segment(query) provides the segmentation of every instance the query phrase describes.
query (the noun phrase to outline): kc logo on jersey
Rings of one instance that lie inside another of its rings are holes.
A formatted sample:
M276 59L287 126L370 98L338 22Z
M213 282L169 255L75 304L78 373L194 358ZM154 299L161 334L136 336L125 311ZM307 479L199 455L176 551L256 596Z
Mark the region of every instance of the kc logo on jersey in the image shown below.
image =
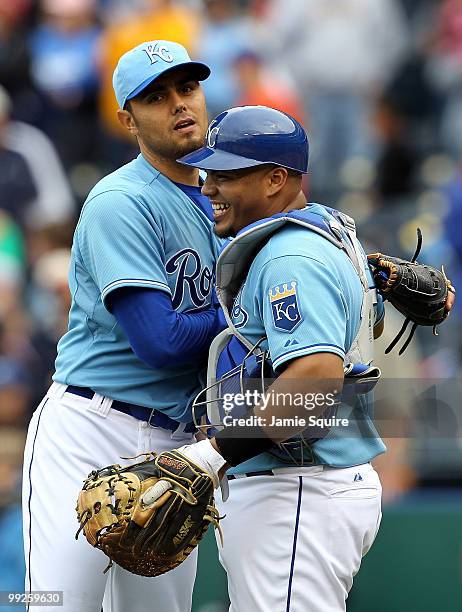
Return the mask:
M278 329L284 331L291 332L302 320L298 304L297 295L297 281L290 282L275 286L269 290L269 298L271 306L274 325Z
M165 45L161 45L159 42L154 45L148 45L144 50L148 56L152 64L156 63L159 58L164 61L168 63L173 62L173 57L169 50Z

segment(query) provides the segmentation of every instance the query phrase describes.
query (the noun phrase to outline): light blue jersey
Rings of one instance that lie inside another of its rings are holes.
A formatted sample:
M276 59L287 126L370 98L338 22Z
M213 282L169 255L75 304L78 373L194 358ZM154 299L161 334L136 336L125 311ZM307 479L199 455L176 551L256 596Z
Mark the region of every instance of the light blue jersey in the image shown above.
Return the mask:
M252 345L262 338L266 338L261 347L269 350L275 372L292 359L319 352L333 353L343 360L350 349L359 329L364 292L357 272L351 260L344 251L318 233L293 223L287 223L269 238L251 263L246 279L235 300L231 313L232 321L238 332ZM378 436L343 435L337 436L334 430L312 445L319 462L334 466L343 467L364 463L386 449ZM251 472L292 465L288 455L285 461L268 452L235 467L230 473ZM332 219L324 207L313 203L307 210L323 218ZM373 282L362 251L364 269L371 287ZM375 317L376 323L383 315L383 305L380 301Z
M186 194L139 155L136 159L101 180L90 193L84 205L74 237L69 280L72 299L68 330L59 343L54 380L64 384L86 387L113 399L157 409L178 421L191 421L190 402L201 388L203 372L198 362L155 371L138 359L131 348L125 333L107 307L107 299L111 292L122 287L146 287L166 292L171 296L174 309L180 312L200 310L210 305L214 274L214 265L221 241L213 234L213 222Z

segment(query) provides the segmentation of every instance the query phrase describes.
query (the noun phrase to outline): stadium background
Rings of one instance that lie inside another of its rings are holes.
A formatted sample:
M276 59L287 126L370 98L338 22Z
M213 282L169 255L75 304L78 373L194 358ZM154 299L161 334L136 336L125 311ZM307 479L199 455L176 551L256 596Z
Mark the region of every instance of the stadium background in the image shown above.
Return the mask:
M369 249L407 256L413 252L416 226L422 227L425 241L421 260L444 266L456 286L461 288L462 230L462 0L449 0L27 0L0 0L0 590L24 590L19 496L22 454L26 427L33 410L51 381L57 340L66 328L68 307L67 268L72 231L87 192L100 177L133 157L137 148L116 126L111 74L119 55L141 41L162 37L183 43L194 57L212 66L212 77L204 83L211 115L237 104L265 104L292 113L307 126L312 146L310 173L305 186L309 201L320 201L337 207L356 217L361 237ZM385 404L396 426L387 440L390 452L376 462L384 487L384 517L377 543L364 561L349 601L348 612L459 610L462 593L462 450L460 429L461 309L460 302L436 339L423 329L404 357L379 357L385 380L391 382ZM221 612L226 609L226 582L216 560L212 534L201 548L194 612ZM431 423L415 417L416 404L407 392L416 380L422 389L432 383L446 398L444 418L435 417ZM388 311L385 344L400 327L400 317Z

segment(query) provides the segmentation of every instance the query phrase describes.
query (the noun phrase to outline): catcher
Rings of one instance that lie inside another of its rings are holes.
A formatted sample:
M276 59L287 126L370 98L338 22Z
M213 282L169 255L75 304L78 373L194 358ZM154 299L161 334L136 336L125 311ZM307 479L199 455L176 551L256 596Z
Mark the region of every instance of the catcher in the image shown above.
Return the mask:
M269 498L273 499L275 483L281 478L281 487L287 485L287 479L271 469L285 462L282 449L286 439L301 433L294 428L284 437L273 436L274 432L256 425L252 430L256 436L244 439L234 427L227 427L212 438L172 451L149 456L144 461L125 468L112 466L90 473L78 498L77 510L80 529L92 545L102 550L111 560L132 572L146 576L156 576L172 569L182 562L198 543L211 523L217 527L220 518L213 499L213 492L228 468L251 462L253 457L266 458L266 467L255 470L242 468L245 473L236 472L228 477L239 490L257 475L261 493L267 484ZM454 289L443 272L415 262L422 241L419 232L419 246L411 262L378 254L369 256L371 272L379 293L416 325L430 325L434 328L444 320L454 304ZM330 227L331 252L338 256L334 248L345 249L346 256L362 267L361 260L347 234L349 218L318 205L304 208L305 203L301 194L290 208L279 208L283 215L268 216L263 221L267 226L294 222L297 227L301 222L322 228L323 236ZM319 482L338 473L357 486L365 486L371 480L371 487L379 490L367 458L362 454L359 461L346 456L347 465L337 465L329 459L330 448L321 441L313 445L310 464L305 455L306 448L301 448L301 464L297 463L299 485L284 502L297 508L297 499L292 499L294 491L298 497L298 508L301 502L303 474L313 466L330 468ZM286 172L294 167L279 139L277 147L264 149L278 152L279 159L257 163L258 178L269 192L268 203L273 193L285 193L290 182L298 185L298 176ZM236 272L236 288L242 257L232 259L232 247L247 235L240 231L238 238L225 248L217 264L217 286L220 300L230 315L230 303L226 301L223 280L232 263ZM234 181L247 180L247 174L223 170L208 176L203 191L232 189ZM270 293L274 321L284 308L287 320L298 322L293 315L298 306L294 298L295 290L286 288L287 297ZM327 378L336 379L342 362L338 354L327 351L304 355L302 359L323 355L333 374ZM243 338L244 314L250 311L234 305L232 309L233 339ZM234 507L239 501L239 491L233 492L231 508L226 521L231 534L233 522L241 514ZM368 536L373 541L379 503L376 499L370 510L371 530ZM383 325L383 307L381 307L370 330L377 338ZM210 148L205 148L207 163L214 159L213 155L220 146L219 139L209 139ZM368 439L363 446L374 456L385 450L378 440L372 452L373 439ZM260 106L253 110L235 109L235 113L278 113ZM244 526L252 537L256 525L244 520ZM216 214L216 225L223 225L226 212ZM291 359L282 371L285 376L297 359ZM290 338L282 345L286 353L292 352ZM342 240L335 236L339 220L344 224L341 228ZM237 220L238 225L231 228L234 235L242 229L242 220ZM231 122L234 115L224 113L223 124ZM240 571L229 580L242 580L244 572ZM230 538L228 546L232 552L238 543ZM243 496L241 500L247 512L249 497ZM240 201L236 191L233 196L237 211ZM306 172L307 154L301 166L300 172ZM349 375L360 364L351 361ZM244 170L246 158L243 154L238 160ZM274 122L288 122L278 115L272 118ZM371 375L371 368L361 369L361 374ZM235 591L245 598L245 586ZM345 258L344 269L351 274L351 268ZM293 147L293 138L287 138L287 147ZM280 329L281 333L292 332L287 326ZM280 188L274 188L276 179L282 181ZM250 162L256 166L257 151ZM274 370L279 367L271 354ZM281 447L280 455L276 455L276 444ZM356 441L357 453L363 450ZM366 317L366 325L370 325L371 317ZM269 506L264 506L269 513L274 510ZM369 343L370 333L363 335ZM235 298L239 305L240 290ZM247 215L248 225L253 220ZM300 139L304 135L300 127ZM230 161L236 162L236 154ZM304 322L299 314L299 323ZM376 292L365 290L365 294Z
M132 573L144 576L156 576L171 570L181 563L201 540L210 524L219 529L219 515L214 503L213 491L219 484L218 472L224 467L224 462L212 457L206 471L187 457L190 446L173 451L147 455L143 461L124 468L114 465L90 473L78 498L77 514L80 525L77 535L82 531L91 545L102 550L110 559L108 569L115 562ZM385 352L392 350L402 336L409 322L413 322L412 332L398 354L402 354L409 344L418 325L433 326L433 331L449 314L455 302L455 290L443 271L415 262L417 254L409 261L377 253L367 256L379 293L405 316L405 323L395 339ZM375 328L375 335L379 335L382 330ZM421 234L419 229L419 248L421 243Z

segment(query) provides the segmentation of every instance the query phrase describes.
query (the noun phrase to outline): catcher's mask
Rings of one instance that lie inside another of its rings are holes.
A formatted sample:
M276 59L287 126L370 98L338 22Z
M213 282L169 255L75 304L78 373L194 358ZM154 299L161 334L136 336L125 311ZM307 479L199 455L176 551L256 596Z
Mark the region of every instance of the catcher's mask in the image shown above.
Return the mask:
M211 437L224 428L223 419L228 416L235 418L241 418L247 415L254 404L257 397L262 397L278 375L274 371L268 350L263 347L266 337L262 337L251 347L246 346L227 328L217 336L210 347L206 388L197 395L193 403L192 412L195 425ZM288 441L278 444L269 452L285 462L300 465L308 465L314 463L314 456L310 445L319 438L306 439L302 434ZM244 399L249 398L248 402L235 401L238 396Z
M273 368L269 352L265 347L266 338L262 337L252 346L247 346L227 328L217 336L211 345L208 364L207 385L195 398L192 408L193 418L197 427L211 437L231 423L224 423L225 417L240 418L253 414L251 410L257 399L265 395L278 375ZM380 370L371 364L351 364L343 366L345 378L342 392L335 398L335 402L323 413L323 417L328 418L337 416L339 410L347 413L372 431L371 435L378 435L372 425L368 414L370 395L381 375ZM269 452L284 462L301 466L311 465L316 461L312 444L328 435L329 429L319 430L315 428L306 431L280 444L275 444ZM235 401L240 394L241 401Z
M269 351L261 348L264 336L250 348L245 347L243 343L227 329L220 333L215 339L210 348L207 375L207 386L198 394L194 400L192 409L194 422L198 428L207 429L208 435L212 435L223 428L223 418L231 413L235 416L242 416L251 406L229 405L232 403L231 396L245 396L247 391L254 391L260 395L264 394L275 375L269 355ZM205 416L207 421L202 423Z

